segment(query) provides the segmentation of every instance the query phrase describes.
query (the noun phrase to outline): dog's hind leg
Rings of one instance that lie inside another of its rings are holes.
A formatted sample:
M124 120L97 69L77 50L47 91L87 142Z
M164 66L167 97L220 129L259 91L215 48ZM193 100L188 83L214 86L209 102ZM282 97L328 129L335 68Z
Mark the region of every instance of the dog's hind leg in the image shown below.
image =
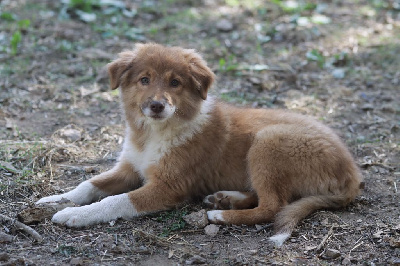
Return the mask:
M250 192L228 191L220 191L215 193L204 198L203 203L208 207L214 209L222 209L226 210L231 209L250 209L256 207L258 204L258 200L256 192Z

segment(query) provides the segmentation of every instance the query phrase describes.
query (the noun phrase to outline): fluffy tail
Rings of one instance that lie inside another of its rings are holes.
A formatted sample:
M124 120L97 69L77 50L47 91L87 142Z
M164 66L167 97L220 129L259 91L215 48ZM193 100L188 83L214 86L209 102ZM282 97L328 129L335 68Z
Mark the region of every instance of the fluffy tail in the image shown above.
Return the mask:
M270 237L270 241L274 242L276 246L280 246L289 238L297 223L303 219L310 214L319 209L330 208L338 208L342 207L346 205L353 200L354 196L342 195L319 195L317 196L311 196L300 199L282 208L282 210L275 215L274 230L274 235Z

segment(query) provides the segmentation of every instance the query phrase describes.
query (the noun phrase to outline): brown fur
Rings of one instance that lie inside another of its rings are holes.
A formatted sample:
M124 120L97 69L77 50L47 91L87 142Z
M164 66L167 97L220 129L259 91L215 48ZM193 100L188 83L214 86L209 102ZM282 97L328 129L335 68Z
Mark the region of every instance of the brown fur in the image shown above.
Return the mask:
M132 203L138 211L145 213L168 209L185 201L215 193L222 190L249 192L244 200L232 198L231 210L223 211L222 220L212 222L231 224L251 224L275 221L275 232L291 232L298 221L320 208L338 208L344 206L353 200L359 192L361 176L350 153L333 131L311 118L281 110L243 109L220 103L215 103L201 129L178 145L170 147L158 161L147 168L142 176L124 156L112 173L101 175L91 181L95 186L109 194L128 192ZM144 151L157 129L160 137L181 125L188 124L199 116L201 106L214 79L214 75L200 56L192 50L188 50L176 47L166 47L155 44L140 44L135 50L121 53L118 59L108 65L112 89L120 87L122 104L127 123L128 134L126 141L133 143L138 151ZM157 127L147 125L142 108L154 100L163 101L177 107L174 115L165 123ZM147 75L151 80L150 85L142 85L139 79ZM181 84L177 87L170 87L171 79L177 79ZM184 130L175 132L179 135L191 130L190 126Z

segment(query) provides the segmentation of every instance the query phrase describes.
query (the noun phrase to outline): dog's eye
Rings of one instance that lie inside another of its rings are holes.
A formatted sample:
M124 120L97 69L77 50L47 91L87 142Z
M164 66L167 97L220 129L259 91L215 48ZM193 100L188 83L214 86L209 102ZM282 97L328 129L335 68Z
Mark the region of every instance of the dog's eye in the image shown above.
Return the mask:
M180 82L176 79L173 79L170 84L171 84L172 87L176 87L179 86Z
M148 85L150 83L150 79L147 77L142 77L140 80L143 86L144 85Z

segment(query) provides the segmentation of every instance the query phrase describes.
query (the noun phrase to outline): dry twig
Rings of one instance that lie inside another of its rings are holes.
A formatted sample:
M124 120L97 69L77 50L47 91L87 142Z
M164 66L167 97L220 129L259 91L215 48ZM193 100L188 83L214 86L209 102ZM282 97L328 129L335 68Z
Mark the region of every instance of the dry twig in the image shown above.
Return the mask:
M38 243L41 243L43 240L42 236L35 230L29 226L26 225L18 221L17 220L4 215L0 214L0 221L6 221L10 222L15 225L18 229L22 230L33 237Z
M320 244L318 245L316 250L317 252L321 251L324 246L329 238L332 236L333 232L333 230L334 226L331 226L331 227L327 234L322 240Z

